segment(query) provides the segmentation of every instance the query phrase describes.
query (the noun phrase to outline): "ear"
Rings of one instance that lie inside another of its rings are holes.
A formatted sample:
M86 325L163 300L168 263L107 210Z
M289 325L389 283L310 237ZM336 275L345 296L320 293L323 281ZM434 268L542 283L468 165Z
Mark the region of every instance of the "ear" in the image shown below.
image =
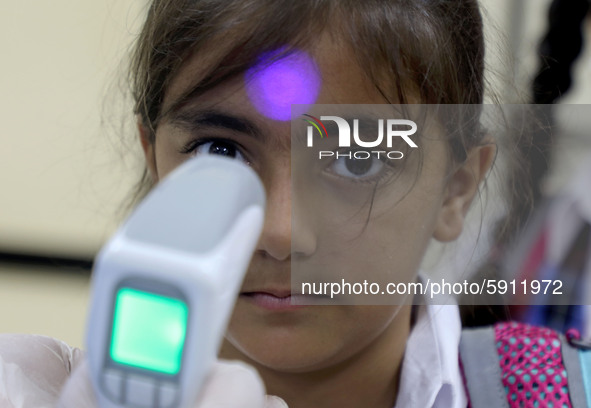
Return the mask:
M457 239L462 231L465 217L476 194L480 184L484 179L493 162L496 152L496 145L494 142L485 140L485 144L475 147L468 152L468 156L465 162L455 169L448 181L442 207L438 216L433 236L437 241L448 242Z
M137 119L137 124L140 142L143 150L146 162L146 167L151 179L154 184L158 182L158 176L155 157L155 152L154 139L152 135L152 131L144 124L139 116Z

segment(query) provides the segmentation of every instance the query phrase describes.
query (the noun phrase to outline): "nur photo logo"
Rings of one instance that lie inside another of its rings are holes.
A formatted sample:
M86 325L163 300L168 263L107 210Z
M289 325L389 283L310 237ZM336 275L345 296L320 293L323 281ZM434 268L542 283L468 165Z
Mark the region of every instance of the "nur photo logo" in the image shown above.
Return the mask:
M410 137L417 132L417 126L414 121L403 119L377 119L377 137L373 140L364 140L360 137L359 124L359 119L352 119L352 125L344 118L337 116L321 116L317 118L308 114L302 114L301 119L308 123L306 138L307 147L314 147L314 137L324 139L329 137L324 121L332 121L338 128L338 144L339 148L351 147L353 138L354 146L359 147L359 150L350 150L345 152L326 150L319 150L319 159L326 157L365 159L377 156L379 158L400 159L404 157L404 152L391 150L367 150L382 146L385 140L387 149L393 148L395 138L400 138L411 148L419 148Z

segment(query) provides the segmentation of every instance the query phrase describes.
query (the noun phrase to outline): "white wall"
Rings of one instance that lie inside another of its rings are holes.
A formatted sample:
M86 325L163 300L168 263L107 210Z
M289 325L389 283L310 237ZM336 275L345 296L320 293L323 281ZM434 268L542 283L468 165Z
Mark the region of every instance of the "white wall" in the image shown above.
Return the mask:
M101 111L104 103L121 100L113 84L120 60L141 22L141 1L123 0L94 1L64 0L26 0L0 3L0 48L3 52L0 74L0 250L7 250L80 256L94 253L114 225L114 215L133 178L131 172L121 165L113 150L117 135L101 125ZM128 113L130 106L115 109L120 113Z
M0 270L0 333L18 333L39 334L58 338L73 346L83 347L89 292L90 287L88 278L82 275L60 274L53 270L39 267L5 266Z
M69 256L91 257L117 223L116 213L137 172L134 160L122 161L119 157L118 137L124 130L101 125L102 118L119 126L123 117L131 118L129 104L125 105L113 79L122 72L120 61L142 22L143 1L131 0L25 0L0 2L0 46L2 63L0 72L0 251ZM38 268L24 268L0 263L0 332L20 332L45 334L61 338L75 345L81 346L88 294L88 279L83 276L52 273ZM105 117L102 112L104 103L107 108Z

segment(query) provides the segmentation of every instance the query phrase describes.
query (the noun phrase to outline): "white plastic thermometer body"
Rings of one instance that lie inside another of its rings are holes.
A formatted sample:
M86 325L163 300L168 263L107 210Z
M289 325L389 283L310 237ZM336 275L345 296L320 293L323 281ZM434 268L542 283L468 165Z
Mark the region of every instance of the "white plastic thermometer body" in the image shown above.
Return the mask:
M264 188L253 170L236 160L210 155L190 159L157 185L102 250L96 259L92 281L92 301L87 328L87 346L91 378L100 407L171 408L189 407L196 399L202 384L215 359L245 273L262 228L264 213Z

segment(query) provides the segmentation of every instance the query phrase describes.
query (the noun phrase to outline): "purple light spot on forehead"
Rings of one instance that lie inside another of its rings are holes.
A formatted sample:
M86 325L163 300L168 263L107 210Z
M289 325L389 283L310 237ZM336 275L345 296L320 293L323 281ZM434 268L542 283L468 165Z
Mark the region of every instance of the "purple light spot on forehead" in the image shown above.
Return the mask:
M321 86L321 80L318 68L311 56L302 51L296 51L274 61L272 60L284 50L279 50L261 56L258 63L252 68L247 71L245 77L247 94L258 111L271 119L284 121L292 119L292 104L310 105L315 103Z

